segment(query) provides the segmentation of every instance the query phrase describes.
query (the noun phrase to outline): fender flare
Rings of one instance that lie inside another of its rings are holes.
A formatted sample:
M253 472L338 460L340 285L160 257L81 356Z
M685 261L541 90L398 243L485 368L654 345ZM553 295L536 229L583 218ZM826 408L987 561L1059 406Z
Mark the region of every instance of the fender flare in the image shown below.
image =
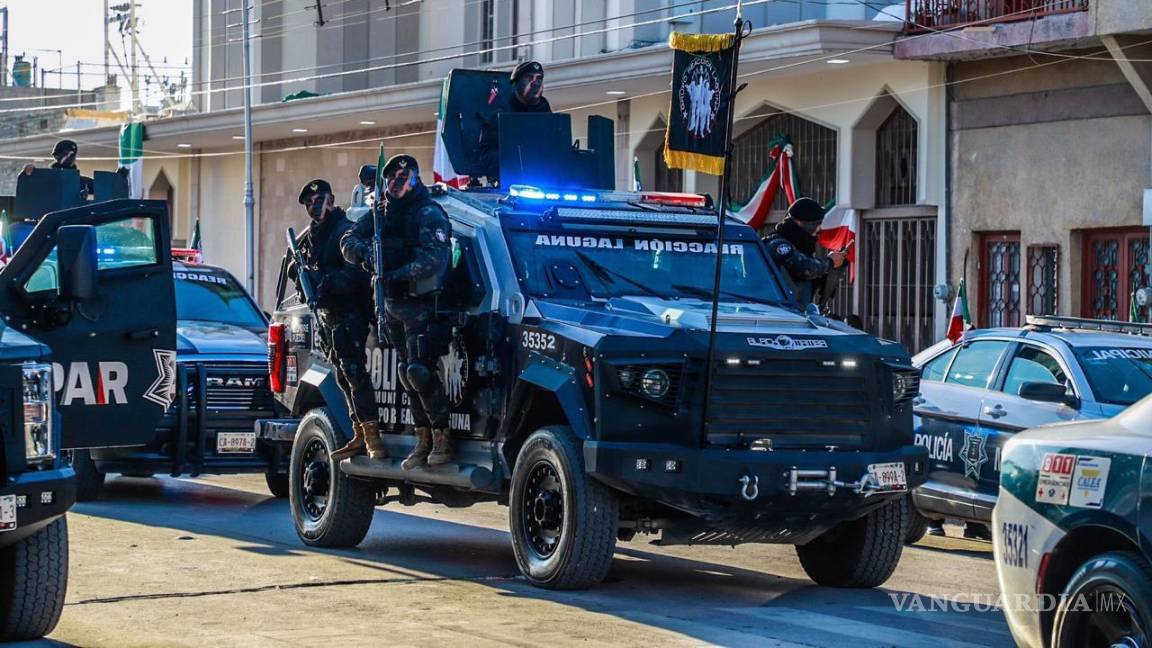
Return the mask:
M572 431L579 439L586 440L593 437L592 417L586 405L582 390L579 384L575 368L534 352L518 376L517 392L521 392L525 385L532 385L546 392L554 394L558 401Z
M347 402L336 380L335 369L324 364L315 363L301 376L292 407L293 416L302 417L311 407L309 403L315 399L321 400L328 409L329 415L338 428L335 432L344 438L337 440L345 442L353 437L353 424L349 414Z

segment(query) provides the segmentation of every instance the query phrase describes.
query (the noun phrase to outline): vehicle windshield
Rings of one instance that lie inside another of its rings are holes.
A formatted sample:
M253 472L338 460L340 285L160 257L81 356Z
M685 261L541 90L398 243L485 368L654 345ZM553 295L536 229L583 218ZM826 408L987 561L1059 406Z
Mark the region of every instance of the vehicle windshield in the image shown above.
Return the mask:
M174 271L177 314L178 319L223 323L253 329L262 330L265 326L264 318L247 296L243 288L229 275L218 272L201 272L193 270L179 271Z
M1107 403L1127 406L1133 404L1152 392L1152 348L1097 347L1095 348L1077 348L1075 352L1084 370L1097 401Z
M626 233L568 230L562 233L512 230L508 236L518 278L528 293L539 297L602 298L643 295L671 298L711 299L716 260L716 246L713 240L667 230L656 232L631 231ZM721 286L722 298L730 302L778 303L784 301L784 295L771 271L758 241L730 241L724 245Z

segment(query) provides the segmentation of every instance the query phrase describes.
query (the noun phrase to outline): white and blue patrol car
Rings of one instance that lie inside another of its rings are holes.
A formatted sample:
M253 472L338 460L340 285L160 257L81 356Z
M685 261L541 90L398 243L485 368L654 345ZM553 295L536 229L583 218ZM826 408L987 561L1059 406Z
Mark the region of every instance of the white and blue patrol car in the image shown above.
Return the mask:
M1111 419L1050 425L1022 432L1007 441L1003 449L999 499L993 513L994 552L1004 609L1015 640L1022 646L1148 646L1152 640L1152 511L1152 497L1152 395Z

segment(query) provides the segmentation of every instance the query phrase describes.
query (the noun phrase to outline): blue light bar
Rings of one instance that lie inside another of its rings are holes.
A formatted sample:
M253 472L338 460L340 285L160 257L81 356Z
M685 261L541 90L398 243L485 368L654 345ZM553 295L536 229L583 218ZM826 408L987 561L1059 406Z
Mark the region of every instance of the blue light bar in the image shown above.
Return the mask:
M508 190L510 196L523 199L549 201L553 202L594 203L599 201L599 195L595 193L584 193L560 192L550 190L546 191L535 187L524 185L511 185Z

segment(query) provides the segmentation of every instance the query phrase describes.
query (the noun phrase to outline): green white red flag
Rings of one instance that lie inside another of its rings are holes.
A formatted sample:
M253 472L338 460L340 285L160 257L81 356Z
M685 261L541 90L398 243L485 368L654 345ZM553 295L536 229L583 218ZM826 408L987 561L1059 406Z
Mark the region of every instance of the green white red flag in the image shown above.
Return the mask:
M767 173L751 199L744 205L729 213L757 230L765 225L773 202L778 192L782 189L785 193L787 204L792 204L800 195L794 167L794 151L788 136L778 136L769 143L769 151L770 165Z
M859 220L857 210L843 207L835 207L829 208L825 206L826 213L817 237L819 244L830 251L842 251L846 252L850 267L850 281L854 281L856 264L856 240L859 229Z
M470 180L469 176L457 173L453 166L445 145L443 141L443 117L446 113L447 89L448 79L445 79L442 90L434 139L433 176L434 182L441 183L459 189L467 186Z
M946 335L946 337L954 343L958 342L961 338L964 332L973 328L972 319L969 311L965 279L962 278L959 284L957 295L953 305L953 309Z
M127 123L121 127L119 139L119 166L128 170L129 190L129 197L133 199L143 199L143 143L145 136L145 128L143 123Z

